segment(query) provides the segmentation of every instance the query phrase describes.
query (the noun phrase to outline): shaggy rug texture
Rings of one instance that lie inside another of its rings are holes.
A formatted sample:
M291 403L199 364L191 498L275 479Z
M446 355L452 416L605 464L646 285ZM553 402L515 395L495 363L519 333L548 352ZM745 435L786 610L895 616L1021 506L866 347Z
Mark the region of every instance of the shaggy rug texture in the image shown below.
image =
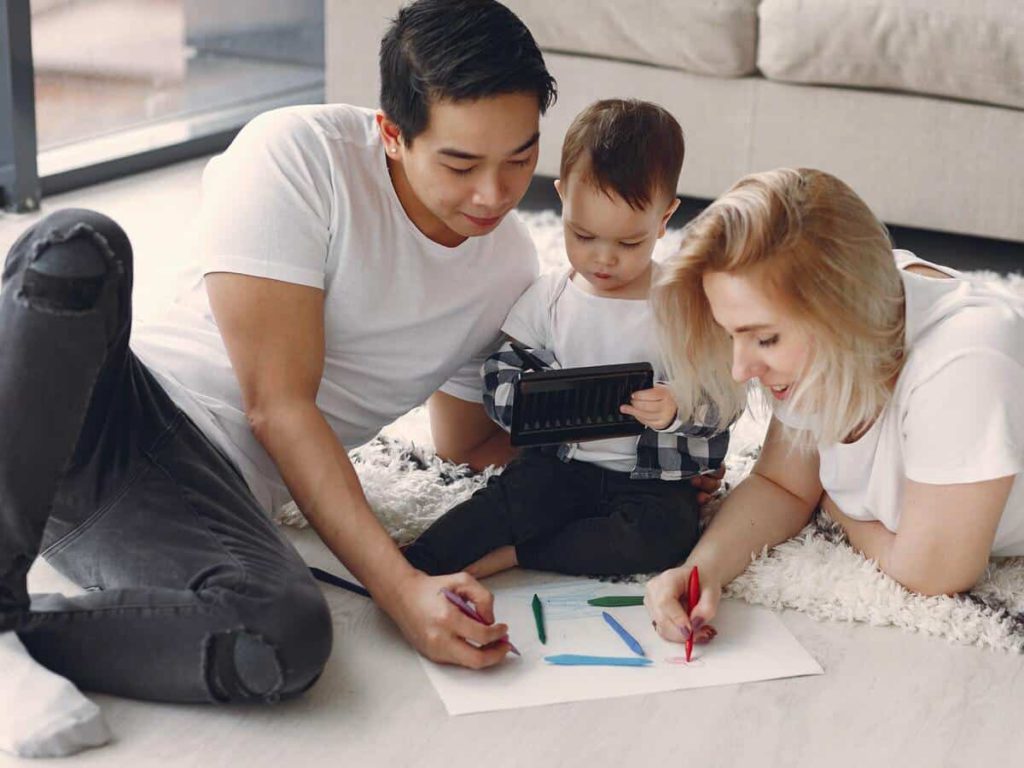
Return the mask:
M858 621L879 626L889 625L941 637L953 642L1024 653L1024 558L992 559L984 579L969 593L952 597L924 597L909 592L848 546L842 531L821 511L798 536L754 558L746 571L726 588L726 595L777 609L788 608L802 611L820 620ZM440 461L433 452L425 408L418 408L384 430L379 438L351 453L369 502L385 527L400 544L413 540L436 517L483 486L494 470L478 473ZM748 411L734 428L723 490L733 487L748 474L758 455L766 426L766 419ZM561 224L555 213L524 214L537 246L543 271L564 268L565 262ZM679 245L680 231L670 231L658 246L656 257L663 258ZM294 504L283 511L280 518L284 524L306 525ZM1024 293L1024 278L1017 276L1006 279L1010 287ZM977 273L977 279L999 279L996 275ZM713 502L706 511L711 516L717 503Z

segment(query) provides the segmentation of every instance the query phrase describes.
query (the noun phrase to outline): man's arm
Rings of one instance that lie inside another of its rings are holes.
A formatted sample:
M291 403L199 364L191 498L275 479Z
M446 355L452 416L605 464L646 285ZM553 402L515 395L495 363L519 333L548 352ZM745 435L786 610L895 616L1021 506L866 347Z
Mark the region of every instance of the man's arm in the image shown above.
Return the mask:
M432 436L438 456L458 464L467 464L477 472L489 466L505 466L517 453L511 445L509 435L488 417L482 404L459 399L440 390L427 400Z
M255 435L273 459L298 506L325 543L366 587L416 648L431 659L479 668L499 662L508 650L504 643L486 650L467 644L466 639L483 646L503 638L508 629L502 625L482 626L463 615L439 593L445 586L472 600L488 622L493 620L492 595L467 574L431 578L410 567L369 507L349 457L315 403L324 365L323 291L307 287L231 273L213 273L205 278L211 306L242 391L245 409Z

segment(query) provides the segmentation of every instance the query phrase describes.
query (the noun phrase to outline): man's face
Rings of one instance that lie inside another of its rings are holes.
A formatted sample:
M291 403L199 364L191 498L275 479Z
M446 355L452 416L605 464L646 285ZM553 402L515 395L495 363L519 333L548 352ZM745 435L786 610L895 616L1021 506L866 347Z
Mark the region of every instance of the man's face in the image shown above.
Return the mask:
M469 237L484 235L494 230L525 194L538 160L539 108L536 96L531 93L514 93L460 102L438 102L430 106L427 128L408 146L400 135L394 135L395 126L382 114L379 118L394 186L406 213L419 230L436 243L454 247Z

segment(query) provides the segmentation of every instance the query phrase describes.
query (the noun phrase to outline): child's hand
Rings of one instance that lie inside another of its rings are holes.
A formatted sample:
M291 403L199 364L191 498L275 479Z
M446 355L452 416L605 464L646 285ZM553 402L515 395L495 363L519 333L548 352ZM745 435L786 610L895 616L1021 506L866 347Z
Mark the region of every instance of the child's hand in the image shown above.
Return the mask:
M631 399L631 404L620 406L620 411L625 414L631 415L646 426L656 430L664 429L674 422L677 412L677 405L668 387L662 384L655 384L654 388L633 392Z

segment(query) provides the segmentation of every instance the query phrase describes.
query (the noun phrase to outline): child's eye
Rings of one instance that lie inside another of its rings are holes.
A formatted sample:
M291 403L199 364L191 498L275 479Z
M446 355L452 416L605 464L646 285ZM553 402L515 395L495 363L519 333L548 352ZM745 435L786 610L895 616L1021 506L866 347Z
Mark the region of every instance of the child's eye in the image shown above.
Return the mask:
M643 240L635 242L620 242L620 246L627 248L635 248L641 245Z
M585 236L578 233L574 232L574 236L579 240L585 242L593 240L595 238L592 236Z
M772 336L764 339L759 339L757 344L761 347L769 347L774 345L779 341L779 336L780 335L776 334Z

